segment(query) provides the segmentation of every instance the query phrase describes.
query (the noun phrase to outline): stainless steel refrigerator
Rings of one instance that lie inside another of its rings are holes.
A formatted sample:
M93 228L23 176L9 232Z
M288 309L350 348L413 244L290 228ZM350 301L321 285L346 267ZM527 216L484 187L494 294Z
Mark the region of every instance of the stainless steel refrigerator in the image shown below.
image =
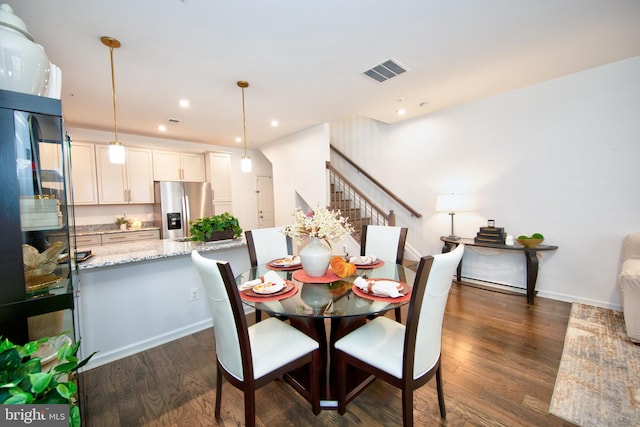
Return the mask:
M158 181L154 183L154 210L155 222L160 227L162 239L184 239L190 236L189 230L190 226L189 222L213 215L212 191L210 183L189 182Z

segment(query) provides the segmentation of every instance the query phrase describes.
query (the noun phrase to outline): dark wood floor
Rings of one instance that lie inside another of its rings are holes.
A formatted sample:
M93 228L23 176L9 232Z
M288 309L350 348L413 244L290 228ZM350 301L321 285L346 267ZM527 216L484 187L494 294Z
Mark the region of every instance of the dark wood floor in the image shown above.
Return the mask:
M442 358L445 399L447 407L446 422L440 419L434 380L419 390L414 399L415 426L445 425L456 426L571 426L547 413L562 352L570 304L537 297L534 306L528 306L524 296L503 294L454 283L448 302L444 324ZM201 332L89 371L82 374L86 393L86 423L87 427L108 426L236 426L244 424L242 394L227 383L223 384L222 419L218 425L214 418L215 394L215 355L212 329ZM314 417L309 405L281 380L257 390L257 426L401 426L400 391L377 380L350 404L344 417L329 409Z

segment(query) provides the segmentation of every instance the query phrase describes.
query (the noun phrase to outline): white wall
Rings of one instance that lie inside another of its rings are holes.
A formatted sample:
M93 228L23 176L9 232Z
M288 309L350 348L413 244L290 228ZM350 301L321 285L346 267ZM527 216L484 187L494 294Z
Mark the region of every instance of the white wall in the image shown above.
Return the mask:
M126 145L158 149L167 149L177 151L200 153L208 151L219 151L231 153L231 175L233 208L231 213L237 217L242 228L247 229L258 228L257 187L256 176L271 176L271 165L261 152L248 150L248 155L252 158L253 169L251 173L241 173L240 168L240 159L243 154L242 148L225 147L161 138L155 138L119 133L120 140ZM75 206L76 225L107 224L115 221L116 217L126 212L128 217L149 221L153 221L153 205L96 205L94 206ZM84 142L100 144L106 144L113 139L112 133L108 132L78 128L68 128L73 142Z
M391 206L398 215L398 224L411 226L407 242L424 254L441 252L439 237L450 233L449 215L434 212L436 194L455 192L472 194L475 202L474 211L456 214L456 234L471 238L490 218L512 234L544 233L547 243L560 246L557 252L543 254L537 286L540 296L617 308L622 305L616 278L619 271L621 241L624 235L640 229L640 83L640 56L435 113L395 125L387 125L364 119L356 119L332 125L331 142L385 185L424 215L421 219L410 218L401 208ZM465 256L463 274L524 285L524 259L513 254L470 249Z
M329 159L329 125L320 125L274 142L261 147L262 151L272 165L273 172L275 225L282 226L293 222L292 212L297 207L305 207L301 204L302 200L307 203L309 208L313 209L318 205L325 206L327 202L326 163Z

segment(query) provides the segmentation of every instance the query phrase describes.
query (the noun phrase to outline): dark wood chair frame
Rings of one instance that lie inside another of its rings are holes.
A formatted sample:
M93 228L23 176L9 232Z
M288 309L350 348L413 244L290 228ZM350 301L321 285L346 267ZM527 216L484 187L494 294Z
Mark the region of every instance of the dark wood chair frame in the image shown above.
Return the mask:
M413 392L431 380L435 374L440 413L442 418L446 418L446 412L442 382L440 355L434 367L418 378L413 379L416 337L419 317L426 288L427 281L434 258L430 256L423 256L419 263L410 302L406 325L403 355L403 375L400 379L349 355L336 348L336 355L338 386L338 411L342 416L346 410L346 406L356 395L346 395L346 378L348 365L367 372L384 381L402 390L403 426L413 426Z
M247 242L250 263L251 267L257 267L258 263L257 258L257 254L254 241L253 235L251 230L247 230L245 233L245 238ZM286 235L287 249L289 254L292 254L293 243L292 242L292 238ZM255 308L255 322L259 322L262 318L262 311Z
M408 228L404 227L401 227L398 241L398 245L396 253L396 257L395 264L402 264L404 259L404 253L406 240L407 236ZM368 225L363 225L361 232L361 240L360 244L361 248L361 252L360 255L363 256L366 254L366 241L367 231ZM397 308L394 310L396 321L401 322L402 317L400 308Z
M246 426L255 426L255 391L259 388L291 371L308 365L310 384L308 392L303 393L303 397L311 403L313 412L317 416L320 412L320 395L319 382L321 362L320 348L297 359L283 366L256 380L254 378L251 349L248 332L248 327L241 300L229 262L218 262L218 267L224 283L226 291L229 296L235 323L239 338L244 380L240 380L227 371L217 360L215 417L219 421L221 408L222 376L232 385L244 392L245 420Z

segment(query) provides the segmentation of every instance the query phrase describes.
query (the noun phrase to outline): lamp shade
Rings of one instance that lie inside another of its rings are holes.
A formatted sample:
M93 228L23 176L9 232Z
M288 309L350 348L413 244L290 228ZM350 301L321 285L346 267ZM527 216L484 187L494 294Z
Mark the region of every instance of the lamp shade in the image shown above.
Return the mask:
M110 142L109 147L109 157L110 163L117 164L125 164L125 148L120 142L116 141L117 142Z
M244 173L250 173L252 169L252 165L251 158L245 155L241 159L241 171Z
M439 195L437 196L436 205L436 212L456 212L467 211L471 209L471 199L469 195L461 194L452 194Z

